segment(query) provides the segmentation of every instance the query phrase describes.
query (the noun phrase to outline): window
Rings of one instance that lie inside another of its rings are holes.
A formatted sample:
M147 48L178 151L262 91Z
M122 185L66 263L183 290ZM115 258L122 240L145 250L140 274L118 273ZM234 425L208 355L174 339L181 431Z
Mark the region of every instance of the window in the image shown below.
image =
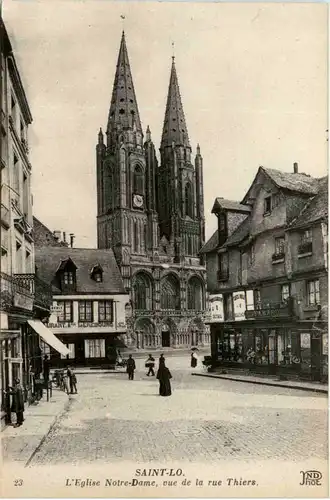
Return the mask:
M189 218L193 218L193 200L192 187L190 182L188 182L185 187L185 215L191 217Z
M174 275L171 274L166 276L162 279L160 287L161 297L161 309L171 309L180 310L180 284L178 280Z
M89 339L85 340L85 357L88 358L105 358L105 339Z
M313 280L308 282L307 286L308 298L308 304L311 305L316 305L320 304L320 295L319 284L319 280Z
M63 309L62 310L58 315L58 322L72 322L72 301L61 301L57 303L59 304L57 305L62 306Z
M18 194L20 193L20 189L19 166L19 161L18 157L14 151L13 154L13 188Z
M250 247L249 255L250 259L250 265L253 266L255 262L255 248L253 244Z
M138 273L135 277L133 288L134 290L134 304L136 309L141 310L152 310L152 284L149 276L144 273Z
M221 231L225 231L226 224L224 223L226 222L225 219L225 215L223 214L222 213L219 217L219 230Z
M264 200L264 215L269 214L270 214L272 206L271 200L272 200L271 196L267 196Z
M255 307L256 309L261 307L261 294L259 289L255 289L254 292L254 301Z
M134 194L138 194L143 195L144 193L144 177L142 169L140 166L136 166L134 171L133 184Z
M286 303L290 296L290 285L288 284L283 284L285 285L281 285L281 301Z
M219 279L222 280L228 279L229 269L228 257L228 253L227 252L225 253L219 253L218 255L219 275Z
M193 310L200 311L203 309L203 290L201 281L196 277L192 277L189 281L188 283L187 296L187 305L189 310Z
M311 242L312 240L312 231L310 229L306 229L308 230L303 231L301 235L301 242L302 244Z
M65 345L69 350L69 354L67 355L62 355L61 353L61 359L74 359L75 357L75 344L73 343L65 344Z
M277 237L279 238L275 238L275 254L278 255L284 255L285 242L285 238L283 237Z
M85 300L87 301L79 301L79 321L82 322L92 322L93 320L93 302L89 300Z
M105 300L103 301L99 301L99 322L113 322L113 301L109 300Z
M63 281L65 285L73 285L74 281L74 273L69 271L65 271L63 274Z
M16 121L17 117L16 110L16 103L15 99L12 94L11 99L11 116L14 124L16 127Z

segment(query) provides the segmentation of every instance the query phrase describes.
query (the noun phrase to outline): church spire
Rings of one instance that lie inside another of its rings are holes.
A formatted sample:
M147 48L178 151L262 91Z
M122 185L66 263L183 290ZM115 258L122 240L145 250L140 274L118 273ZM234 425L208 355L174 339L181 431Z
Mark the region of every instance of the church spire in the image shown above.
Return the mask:
M179 88L174 56L172 56L172 65L169 85L166 109L165 114L162 137L161 144L161 148L172 145L173 141L177 145L181 145L186 147L190 147L188 134Z
M119 129L126 129L134 127L142 134L142 130L132 76L129 61L124 31L123 30L117 64L113 88L112 98L109 112L107 132L109 133Z

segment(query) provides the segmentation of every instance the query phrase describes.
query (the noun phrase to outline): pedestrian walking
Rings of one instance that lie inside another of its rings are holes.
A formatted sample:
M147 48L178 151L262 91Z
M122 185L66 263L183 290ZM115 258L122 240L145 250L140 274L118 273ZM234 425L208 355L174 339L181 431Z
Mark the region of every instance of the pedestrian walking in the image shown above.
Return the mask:
M50 368L50 361L47 354L44 356L43 371L43 376L46 388L47 387L48 387L49 382Z
M198 360L197 356L195 352L194 351L191 355L191 367L194 368L197 366Z
M159 367L161 363L165 362L164 354L162 353L161 352L159 359Z
M132 354L129 354L129 357L127 361L127 371L129 380L134 380L134 372L136 368L135 360L132 358Z
M70 389L70 393L73 394L77 394L77 380L76 376L72 367L69 367L67 371L69 381Z
M161 362L161 360L160 359L159 367L157 373L157 378L159 381L159 395L162 396L170 396L171 394L171 385L170 380L172 376L169 370L166 366L164 356Z
M145 364L145 367L149 369L147 373L147 376L155 376L154 368L155 364L155 360L150 353L149 356Z
M22 425L24 420L24 400L23 389L20 383L20 379L16 379L14 383L14 387L9 389L9 394L12 396L13 400L12 398L11 412L17 413L16 414L16 422L15 427L18 427Z
M68 394L70 393L69 382L69 377L68 372L70 372L70 370L68 366L66 370L64 370L62 377L62 386L64 391Z

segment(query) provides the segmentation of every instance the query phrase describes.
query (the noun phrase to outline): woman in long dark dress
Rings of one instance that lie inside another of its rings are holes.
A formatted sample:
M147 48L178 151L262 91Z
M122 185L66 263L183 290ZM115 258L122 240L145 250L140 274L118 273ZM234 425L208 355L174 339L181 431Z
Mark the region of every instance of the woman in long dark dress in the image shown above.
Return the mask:
M24 399L23 390L20 384L20 380L16 378L14 385L14 386L10 392L9 392L13 397L12 401L11 412L15 412L17 417L15 427L21 426L23 424L24 418Z
M157 374L157 378L159 381L159 395L162 396L170 396L171 394L171 385L170 380L172 376L169 370L165 365L165 358L163 361L159 363L159 366Z

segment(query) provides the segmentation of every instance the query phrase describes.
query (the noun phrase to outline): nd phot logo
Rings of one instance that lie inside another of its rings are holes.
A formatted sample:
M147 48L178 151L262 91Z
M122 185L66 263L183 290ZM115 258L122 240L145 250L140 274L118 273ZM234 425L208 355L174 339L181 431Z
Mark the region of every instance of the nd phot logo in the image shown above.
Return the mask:
M319 471L314 470L311 470L307 471L300 471L300 474L302 474L302 480L300 484L300 485L313 486L321 486L322 473Z

